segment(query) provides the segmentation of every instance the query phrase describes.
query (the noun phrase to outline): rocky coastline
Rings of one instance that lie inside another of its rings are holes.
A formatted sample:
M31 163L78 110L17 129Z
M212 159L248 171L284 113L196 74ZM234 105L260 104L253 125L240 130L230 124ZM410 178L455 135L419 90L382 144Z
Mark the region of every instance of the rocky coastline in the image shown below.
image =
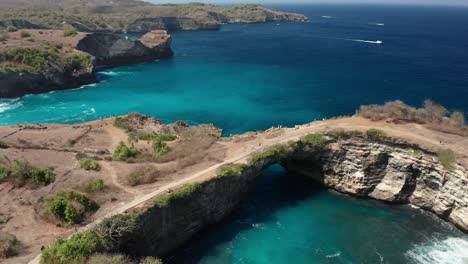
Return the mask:
M274 164L280 164L290 171L306 176L328 188L345 194L399 204L410 204L432 212L441 218L452 223L464 232L468 233L468 200L466 196L468 186L467 169L458 163L453 170L448 171L438 162L435 153L396 139L371 139L361 136L342 139L331 136L326 144L311 144L298 141L277 149L274 154L242 166L242 172L225 175L219 175L203 182L193 184L198 187L190 194L172 199L167 205L147 204L146 209L139 208L128 212L139 215L139 227L123 247L123 253L142 256L150 255L163 256L180 247L193 236L204 228L220 221L236 208L248 192L254 188L256 180L263 170Z
M55 60L49 63L49 67L36 71L12 70L0 71L0 98L16 98L28 94L34 94L66 89L75 88L88 84L96 83L95 66L108 66L140 63L173 57L173 52L171 46L171 37L166 31L158 30L149 32L139 39L129 38L121 34L103 33L97 33L81 34L73 40L69 49L66 53L57 55ZM69 62L62 59L67 56L72 56L77 53L81 56L91 56L90 62L83 66L82 63L73 61ZM63 46L62 42L66 41L67 37L60 37L55 43ZM22 50L23 52L32 50Z

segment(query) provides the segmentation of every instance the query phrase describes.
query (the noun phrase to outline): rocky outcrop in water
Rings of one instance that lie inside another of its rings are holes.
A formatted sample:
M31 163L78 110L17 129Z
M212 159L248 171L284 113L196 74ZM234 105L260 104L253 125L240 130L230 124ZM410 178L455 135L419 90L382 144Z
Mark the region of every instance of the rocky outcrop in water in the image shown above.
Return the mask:
M96 60L96 65L116 65L140 63L158 59L168 58L172 56L173 52L171 48L171 38L166 31L156 30L148 33L140 39L132 39L118 34L98 33L89 34L79 41L77 45L77 49L88 53L94 56Z

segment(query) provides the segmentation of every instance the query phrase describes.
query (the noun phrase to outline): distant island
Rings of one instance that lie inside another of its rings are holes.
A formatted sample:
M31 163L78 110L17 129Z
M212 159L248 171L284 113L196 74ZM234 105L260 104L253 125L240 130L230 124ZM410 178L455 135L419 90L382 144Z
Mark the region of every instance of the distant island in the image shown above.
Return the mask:
M303 21L307 19L304 15L277 11L257 5L238 5L227 7L198 3L174 5L156 5L136 0L94 1L64 0L56 1L38 0L40 1L26 0L19 1L8 0L0 2L0 76L0 98L14 98L29 94L42 93L56 90L73 88L96 82L95 66L133 64L172 57L171 38L167 31L186 30L217 30L225 23L261 23L273 21ZM147 34L140 39L128 38L125 33Z

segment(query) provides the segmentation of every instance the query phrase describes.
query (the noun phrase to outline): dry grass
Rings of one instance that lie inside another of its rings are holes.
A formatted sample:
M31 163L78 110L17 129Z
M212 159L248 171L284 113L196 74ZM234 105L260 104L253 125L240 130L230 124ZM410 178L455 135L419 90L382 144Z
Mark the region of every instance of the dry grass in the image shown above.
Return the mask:
M468 135L468 128L465 121L464 113L459 111L450 112L444 107L430 100L425 100L422 108L417 108L406 105L404 102L398 100L396 101L388 102L383 105L373 105L361 106L358 115L370 119L374 121L387 120L397 123L417 123L422 124L431 129L448 133L466 136Z

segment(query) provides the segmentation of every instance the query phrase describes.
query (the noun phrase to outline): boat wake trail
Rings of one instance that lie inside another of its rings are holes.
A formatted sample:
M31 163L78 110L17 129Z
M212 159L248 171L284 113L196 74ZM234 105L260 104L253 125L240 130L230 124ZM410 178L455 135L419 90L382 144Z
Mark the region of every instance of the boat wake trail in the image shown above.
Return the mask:
M379 40L373 41L369 40L353 39L345 39L347 40L355 42L367 43L374 44L383 44L383 41Z
M417 245L407 252L405 255L417 263L442 263L459 264L468 263L468 251L466 250L468 247L468 240L462 238L451 237L444 239L440 239L434 238L428 243Z

